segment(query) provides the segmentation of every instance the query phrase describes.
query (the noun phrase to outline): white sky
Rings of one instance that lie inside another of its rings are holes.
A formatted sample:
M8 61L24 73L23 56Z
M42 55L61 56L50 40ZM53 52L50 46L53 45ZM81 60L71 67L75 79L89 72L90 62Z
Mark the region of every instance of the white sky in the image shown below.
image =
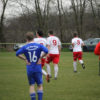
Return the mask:
M19 6L19 4L17 3L18 0L9 0L8 5L7 5L7 8L5 12L5 16L7 19L8 17L14 17L14 16L18 16L22 11L21 7ZM33 3L32 0L29 0L30 2L25 2L25 0L23 0L23 2L22 3L24 3L24 5L27 3L28 8L30 8L30 9L35 9L33 8L34 7L34 5ZM62 0L63 2L64 7L69 7L70 4L70 0ZM0 1L0 13L2 11L2 6ZM43 2L44 0L41 0L41 6L43 6ZM20 2L21 0L19 0ZM1 1L1 0L0 0Z

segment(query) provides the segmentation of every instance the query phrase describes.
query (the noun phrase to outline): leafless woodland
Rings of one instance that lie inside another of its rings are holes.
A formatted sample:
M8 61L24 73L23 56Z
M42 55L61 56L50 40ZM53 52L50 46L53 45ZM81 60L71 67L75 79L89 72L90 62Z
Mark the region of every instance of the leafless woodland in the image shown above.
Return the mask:
M56 35L60 38L62 42L69 42L71 39L73 35L73 32L78 32L78 34L81 38L85 39L95 37L100 37L100 1L98 0L0 0L0 42L9 42L13 43L18 42L23 42L25 41L24 36L25 33L30 31L34 33L35 33L37 29L39 29L43 30L44 34L44 37L47 37L48 33L48 30L53 30ZM12 10L7 10L10 9Z

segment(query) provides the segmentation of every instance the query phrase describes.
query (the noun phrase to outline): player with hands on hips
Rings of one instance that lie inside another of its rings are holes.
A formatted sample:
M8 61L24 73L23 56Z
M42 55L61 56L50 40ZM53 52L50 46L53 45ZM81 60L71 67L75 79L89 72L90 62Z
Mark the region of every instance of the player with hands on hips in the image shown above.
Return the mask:
M41 58L42 58L47 55L48 51L48 49L42 45L40 44L34 43L33 38L33 33L27 33L26 36L27 44L22 47L16 52L16 56L25 61L26 63L27 74L29 85L29 89L31 100L36 100L35 84L36 83L38 87L37 86L37 90L38 100L42 100L43 96L43 87L42 83L43 83L42 75L42 71L41 62L40 63ZM44 53L41 57L41 52L45 52ZM26 56L21 55L23 54Z

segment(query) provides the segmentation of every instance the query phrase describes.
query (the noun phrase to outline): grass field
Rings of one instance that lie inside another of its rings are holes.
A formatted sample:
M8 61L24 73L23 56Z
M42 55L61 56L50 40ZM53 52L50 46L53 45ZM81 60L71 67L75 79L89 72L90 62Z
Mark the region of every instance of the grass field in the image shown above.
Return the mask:
M73 73L72 58L72 53L70 52L62 52L60 61L59 66L59 76L58 80L53 80L53 78L52 78L50 83L47 83L44 78L44 96L43 100L100 100L100 76L98 76L98 57L96 56L92 53L84 53L84 60L86 67L86 69L84 70L82 69L80 64L78 64L78 73ZM26 69L25 64L24 62L20 60L16 57L14 52L0 52L0 100L30 100L28 86L29 88L26 74ZM53 67L51 63L52 73L52 77L53 75Z

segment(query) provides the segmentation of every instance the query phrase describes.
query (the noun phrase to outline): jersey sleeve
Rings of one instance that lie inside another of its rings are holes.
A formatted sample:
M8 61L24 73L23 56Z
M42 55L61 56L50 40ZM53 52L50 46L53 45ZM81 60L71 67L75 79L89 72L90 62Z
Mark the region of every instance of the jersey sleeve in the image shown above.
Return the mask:
M94 51L95 55L100 55L100 41L96 46Z
M48 50L45 46L41 45L41 51L42 51L47 54L48 52Z
M36 38L34 38L33 41L36 42Z
M82 39L81 40L81 44L83 44L84 43Z
M50 40L51 39L47 38L47 45L50 45Z
M61 45L61 42L59 38L58 39L58 45Z
M74 42L73 38L71 41L72 45Z
M16 57L17 56L24 53L24 47L20 48L16 53Z

